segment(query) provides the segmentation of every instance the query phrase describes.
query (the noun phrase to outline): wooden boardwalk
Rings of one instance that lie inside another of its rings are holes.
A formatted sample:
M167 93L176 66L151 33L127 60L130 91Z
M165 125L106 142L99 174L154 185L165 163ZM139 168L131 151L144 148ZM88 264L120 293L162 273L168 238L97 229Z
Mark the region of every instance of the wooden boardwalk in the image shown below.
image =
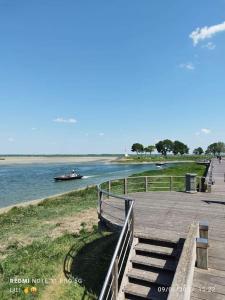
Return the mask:
M192 300L203 299L225 299L225 196L215 193L201 193L191 194L179 192L141 192L137 193L129 194L135 201L134 211L135 225L134 229L136 233L141 232L152 233L161 237L165 236L168 238L172 238L176 236L186 237L190 224L194 221L208 220L209 224L209 270L205 270L195 269L192 296ZM124 201L117 199L109 199L104 202L102 207L104 216L112 222L122 224L124 217Z
M214 185L212 185L212 192L213 194L217 194L224 195L225 197L225 181L224 183L225 176L224 178L225 170L225 159L222 159L221 164L217 159L213 159L213 163L212 176L214 181Z
M196 268L195 269L193 284L192 297L191 299L195 300L202 299L211 299L215 300L220 299L225 299L225 240L224 236L225 226L224 222L225 218L225 184L224 180L225 168L225 161L223 158L220 163L216 158L212 160L213 167L212 172L212 176L214 183L211 189L211 194L208 194L210 203L214 202L213 204L212 211L214 211L214 207L217 203L221 208L222 216L221 214L222 219L218 216L218 212L215 210L215 216L216 222L219 222L218 233L215 232L209 236L209 241L210 245L209 252L209 270L203 270Z

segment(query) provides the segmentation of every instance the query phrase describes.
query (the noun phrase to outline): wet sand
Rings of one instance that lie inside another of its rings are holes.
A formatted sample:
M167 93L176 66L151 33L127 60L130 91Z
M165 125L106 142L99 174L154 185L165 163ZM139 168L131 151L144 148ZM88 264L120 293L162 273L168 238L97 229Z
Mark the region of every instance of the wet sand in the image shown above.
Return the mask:
M9 164L24 164L45 163L79 163L100 161L107 162L112 162L118 159L118 157L116 156L8 156L10 157L4 156L0 156L0 165Z

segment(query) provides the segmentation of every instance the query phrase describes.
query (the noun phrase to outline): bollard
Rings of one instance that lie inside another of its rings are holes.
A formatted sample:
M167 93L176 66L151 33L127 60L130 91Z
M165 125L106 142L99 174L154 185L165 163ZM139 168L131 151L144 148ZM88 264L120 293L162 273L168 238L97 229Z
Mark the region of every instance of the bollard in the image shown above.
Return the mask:
M209 226L208 221L201 221L199 224L199 237L201 238L208 239L208 234Z
M196 185L196 176L198 175L194 174L188 173L186 175L186 193L195 193L197 192Z
M208 269L208 239L202 238L197 238L196 241L196 249L197 263L197 267L203 269Z

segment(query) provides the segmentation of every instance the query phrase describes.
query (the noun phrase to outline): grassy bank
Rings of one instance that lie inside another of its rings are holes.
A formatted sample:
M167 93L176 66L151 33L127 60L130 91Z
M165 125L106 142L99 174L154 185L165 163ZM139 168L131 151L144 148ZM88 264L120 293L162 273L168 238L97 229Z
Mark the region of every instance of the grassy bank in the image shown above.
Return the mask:
M108 233L100 233L97 229L97 216L96 209L97 193L96 188L88 188L84 190L72 192L62 196L45 200L37 205L30 205L26 207L15 207L5 214L0 215L0 300L19 299L56 299L96 299L104 279L117 237ZM10 278L16 278L42 281L34 283L10 283ZM36 287L38 291L32 294L30 290L31 287ZM77 278L83 282L80 284L73 278ZM72 279L72 281L66 281L65 273L68 278ZM25 293L23 289L28 288L28 294ZM79 255L79 260L75 257Z
M195 161L202 160L206 159L206 160L211 158L210 156L204 155L168 155L167 157L158 155L157 156L155 155L150 156L150 155L134 155L127 157L123 157L119 159L118 158L118 162L125 163L130 163L153 162L164 162L169 161L167 162L174 161Z
M141 192L146 191L146 182L144 176L151 176L146 180L148 180L147 185L147 191L167 191L171 189L174 191L185 191L185 179L184 177L186 173L194 173L201 177L205 175L206 169L205 165L199 165L194 162L189 162L187 163L177 163L165 168L164 167L157 170L153 170L147 171L140 173L134 174L128 178L127 183L127 193L137 192ZM116 180L111 183L111 192L121 194L123 194L124 190L124 179L120 180ZM199 186L200 182L200 178L198 178L197 183ZM107 184L103 187L106 189L109 188ZM131 178L136 176L141 178ZM176 177L180 175L182 177Z
M205 174L206 167L203 165L199 165L194 162L189 162L187 163L175 163L169 167L167 168L160 168L156 170L153 170L145 171L141 173L133 174L132 176L178 176L185 176L186 173L194 173L198 175L199 176L204 176Z

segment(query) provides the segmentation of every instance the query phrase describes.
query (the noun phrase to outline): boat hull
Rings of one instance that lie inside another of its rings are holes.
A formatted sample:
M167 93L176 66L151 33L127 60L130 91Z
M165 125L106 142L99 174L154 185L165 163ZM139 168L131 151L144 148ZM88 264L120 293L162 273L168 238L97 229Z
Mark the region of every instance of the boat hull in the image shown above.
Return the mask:
M77 175L79 176L59 176L54 178L55 181L66 181L71 180L82 179L83 176L81 175Z
M157 163L154 165L159 166L163 166L167 164L165 163Z

